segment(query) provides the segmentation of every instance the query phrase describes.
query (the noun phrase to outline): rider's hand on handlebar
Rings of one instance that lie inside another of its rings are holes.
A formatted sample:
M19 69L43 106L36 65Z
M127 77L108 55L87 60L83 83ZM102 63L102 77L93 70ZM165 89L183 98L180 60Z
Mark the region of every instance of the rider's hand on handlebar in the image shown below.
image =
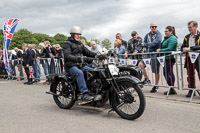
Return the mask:
M77 62L80 63L87 62L91 60L89 59L87 59L89 58L82 56L84 57L77 57Z
M77 62L80 63L82 62L82 58L81 57L77 57Z

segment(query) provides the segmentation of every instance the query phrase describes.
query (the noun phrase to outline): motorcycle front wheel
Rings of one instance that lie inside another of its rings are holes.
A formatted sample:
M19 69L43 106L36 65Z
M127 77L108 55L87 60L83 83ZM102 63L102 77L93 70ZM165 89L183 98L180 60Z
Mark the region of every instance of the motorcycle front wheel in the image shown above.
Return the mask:
M73 106L75 102L75 98L74 96L75 92L72 88L71 84L69 84L64 80L59 80L59 81L53 84L52 87L52 92L57 95L53 95L53 98L55 102L57 105L58 106L63 109L69 109Z
M139 118L143 113L145 109L146 104L145 97L142 91L138 85L133 83L131 80L124 80L122 81L118 81L117 83L119 87L120 91L121 92L116 93L116 92L113 93L112 102L112 106L116 113L120 116L125 119L132 120Z

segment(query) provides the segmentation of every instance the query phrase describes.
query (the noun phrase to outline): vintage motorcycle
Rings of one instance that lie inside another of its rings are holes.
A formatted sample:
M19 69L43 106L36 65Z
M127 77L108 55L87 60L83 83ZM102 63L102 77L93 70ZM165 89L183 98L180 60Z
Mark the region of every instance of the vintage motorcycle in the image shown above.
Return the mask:
M125 75L123 76L119 75L119 68L114 64L109 61L109 55L100 55L95 58L87 58L89 59L96 60L97 65L93 71L84 71L85 80L90 94L94 96L100 94L102 98L98 101L93 100L85 102L80 98L80 94L76 80L75 76L73 76L66 72L65 74L61 75L49 75L48 79L51 83L50 87L50 91L45 93L53 95L54 102L61 108L64 109L71 109L77 100L79 105L84 105L89 104L93 106L100 106L104 104L109 100L110 106L110 111L114 111L120 116L125 119L132 120L139 118L143 114L146 105L146 101L143 93L140 87L142 83L139 79L133 76L129 75Z

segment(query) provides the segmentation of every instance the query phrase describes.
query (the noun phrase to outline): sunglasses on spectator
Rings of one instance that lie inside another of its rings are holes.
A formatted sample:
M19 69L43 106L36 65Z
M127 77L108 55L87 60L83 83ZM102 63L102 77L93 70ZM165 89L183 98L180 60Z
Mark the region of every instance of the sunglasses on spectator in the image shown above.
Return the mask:
M190 27L188 26L189 29L193 28L193 26Z
M151 26L151 28L157 28L157 26Z

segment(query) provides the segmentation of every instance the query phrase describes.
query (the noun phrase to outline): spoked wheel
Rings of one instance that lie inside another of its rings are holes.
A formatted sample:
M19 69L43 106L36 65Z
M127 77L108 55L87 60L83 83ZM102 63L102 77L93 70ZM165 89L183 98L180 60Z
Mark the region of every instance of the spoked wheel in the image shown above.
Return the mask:
M136 85L131 82L131 81L128 80L126 81L117 82L118 85L120 89L120 93L119 95L115 92L113 96L112 105L114 109L118 115L125 119L132 120L139 118L143 113L145 109L145 105L146 103L144 95L139 86Z
M65 109L69 109L73 106L75 102L75 98L74 97L75 91L73 90L71 85L69 84L64 80L59 80L61 81L56 82L54 86L53 84L52 92L53 92L57 95L53 95L53 98L55 102L60 108Z

